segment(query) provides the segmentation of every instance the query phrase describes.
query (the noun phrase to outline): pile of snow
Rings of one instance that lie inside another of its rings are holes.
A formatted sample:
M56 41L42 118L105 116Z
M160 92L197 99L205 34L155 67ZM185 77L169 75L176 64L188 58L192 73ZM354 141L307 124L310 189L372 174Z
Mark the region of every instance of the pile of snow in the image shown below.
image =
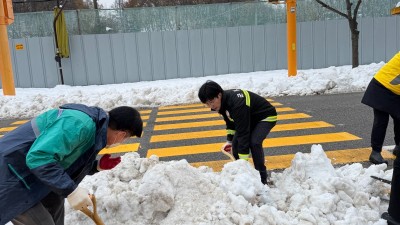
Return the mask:
M199 103L198 90L206 80L213 80L217 82L225 89L246 89L265 97L269 97L289 95L306 95L339 93L364 91L375 73L383 66L384 62L378 64L362 65L354 69L350 66L332 67L321 69L299 70L297 76L288 77L287 70L281 70L211 76L196 78L175 79L121 84L81 86L60 85L53 88L16 88L16 96L0 96L0 118L31 118L49 109L56 108L65 103L80 103L100 107L106 110L110 110L116 106L127 105L135 107L150 107L181 104Z
M276 185L272 187L261 185L258 172L247 161L241 160L227 163L221 172L214 172L208 167L193 168L186 160L162 162L155 156L148 158L142 158L136 153L129 153L123 156L122 161L116 168L86 177L80 185L92 191L97 199L98 213L106 224L120 225L125 224L163 224L167 225L186 224L257 224L264 225L333 224L337 225L360 224L383 225L387 222L379 218L381 213L387 210L388 204L379 197L386 197L391 186L369 178L373 175L391 179L392 170L385 171L386 164L372 165L368 169L357 163L335 169L320 145L313 145L310 153L297 153L294 158L290 167L280 173L272 173L271 179ZM66 224L92 225L93 221L80 212L70 209L66 202Z

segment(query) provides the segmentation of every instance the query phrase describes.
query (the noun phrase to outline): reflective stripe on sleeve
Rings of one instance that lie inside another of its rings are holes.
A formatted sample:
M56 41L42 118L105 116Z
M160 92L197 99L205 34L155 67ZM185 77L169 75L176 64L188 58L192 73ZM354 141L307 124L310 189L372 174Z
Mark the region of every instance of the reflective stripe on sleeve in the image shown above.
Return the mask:
M277 120L277 116L271 116L267 117L267 118L262 120L262 121L271 122L276 122Z
M228 129L226 130L228 135L234 135L235 134L235 130Z
M237 154L239 155L239 159L248 160L249 158L249 154Z

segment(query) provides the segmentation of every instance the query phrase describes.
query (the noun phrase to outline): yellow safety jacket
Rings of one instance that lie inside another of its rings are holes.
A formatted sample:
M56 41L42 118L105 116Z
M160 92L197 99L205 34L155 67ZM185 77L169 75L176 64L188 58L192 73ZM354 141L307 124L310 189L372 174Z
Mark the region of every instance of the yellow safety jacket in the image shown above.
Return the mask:
M380 83L392 92L396 94L396 95L400 95L400 52L399 52L387 63L375 74L374 78Z

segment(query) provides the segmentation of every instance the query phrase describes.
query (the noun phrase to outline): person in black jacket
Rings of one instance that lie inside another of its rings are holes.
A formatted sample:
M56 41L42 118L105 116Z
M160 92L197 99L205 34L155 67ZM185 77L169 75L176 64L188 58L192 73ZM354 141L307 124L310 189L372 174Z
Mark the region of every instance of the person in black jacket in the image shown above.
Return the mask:
M223 90L220 85L213 81L208 81L200 87L198 95L201 102L207 105L211 110L216 111L223 116L226 123L227 135L227 142L220 148L224 151L232 153L235 159L241 159L248 160L251 151L255 169L259 171L262 183L266 185L268 176L265 164L264 153L262 144L264 140L275 125L277 121L277 113L275 107L270 104L266 99L256 94L249 91L237 89L231 90Z

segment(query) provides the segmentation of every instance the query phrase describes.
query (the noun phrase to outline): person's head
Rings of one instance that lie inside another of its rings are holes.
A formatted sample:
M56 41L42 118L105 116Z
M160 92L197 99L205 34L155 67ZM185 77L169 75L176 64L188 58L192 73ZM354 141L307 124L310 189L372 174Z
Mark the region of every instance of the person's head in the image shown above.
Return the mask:
M109 116L109 122L107 132L107 146L115 144L124 142L128 138L133 136L140 137L142 133L143 127L143 123L140 115L138 111L132 107L124 106L119 107L115 108L108 112Z
M212 110L219 111L221 107L221 102L222 98L223 90L219 84L213 81L209 80L208 79L200 88L198 94L200 101L208 107L212 109Z

